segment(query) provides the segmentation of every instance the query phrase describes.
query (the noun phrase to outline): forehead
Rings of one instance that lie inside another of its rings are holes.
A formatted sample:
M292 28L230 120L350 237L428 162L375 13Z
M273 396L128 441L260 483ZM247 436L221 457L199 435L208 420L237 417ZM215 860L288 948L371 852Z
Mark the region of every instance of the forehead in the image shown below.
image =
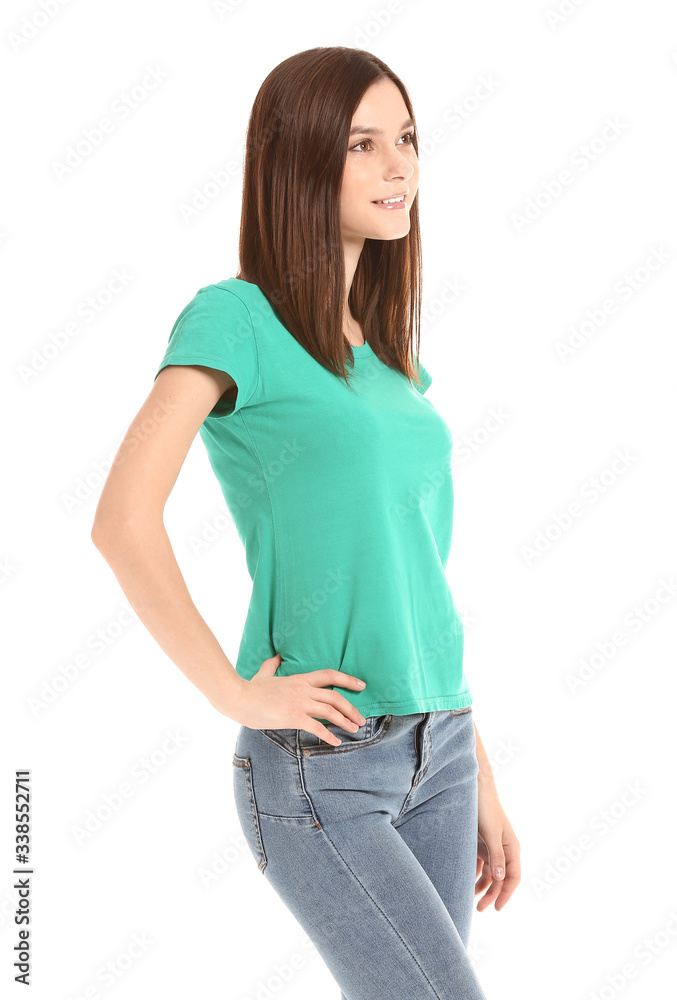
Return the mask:
M360 131L375 135L383 134L384 129L401 129L409 127L414 124L399 88L390 78L385 77L372 84L365 92L352 118L350 135Z

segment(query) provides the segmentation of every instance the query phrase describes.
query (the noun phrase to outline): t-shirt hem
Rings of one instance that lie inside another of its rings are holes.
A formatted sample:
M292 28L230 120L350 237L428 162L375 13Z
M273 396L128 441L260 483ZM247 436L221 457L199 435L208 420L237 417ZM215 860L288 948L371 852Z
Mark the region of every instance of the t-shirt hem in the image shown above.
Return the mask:
M241 386L245 384L245 380L236 363L206 353L189 351L177 351L166 354L154 377L154 381L162 370L169 365L190 366L196 365L214 368L230 375L238 387L238 392L233 408L227 415L235 413L244 407L251 399L256 390L256 386L247 398L242 397ZM212 409L208 417L221 416Z
M418 714L425 712L464 708L473 704L473 700L469 689L455 695L443 695L422 699L412 699L400 702L386 702L360 703L356 706L365 718L387 714L398 715Z

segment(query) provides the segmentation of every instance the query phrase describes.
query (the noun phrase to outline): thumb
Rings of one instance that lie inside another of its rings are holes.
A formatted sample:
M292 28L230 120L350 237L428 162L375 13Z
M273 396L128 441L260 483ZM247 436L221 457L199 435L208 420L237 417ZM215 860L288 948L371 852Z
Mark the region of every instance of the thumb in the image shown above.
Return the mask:
M264 660L261 666L255 676L265 677L274 675L279 667L282 660L281 654L277 653L272 657Z
M502 880L505 876L505 857L503 849L500 843L488 845L492 877L497 880Z

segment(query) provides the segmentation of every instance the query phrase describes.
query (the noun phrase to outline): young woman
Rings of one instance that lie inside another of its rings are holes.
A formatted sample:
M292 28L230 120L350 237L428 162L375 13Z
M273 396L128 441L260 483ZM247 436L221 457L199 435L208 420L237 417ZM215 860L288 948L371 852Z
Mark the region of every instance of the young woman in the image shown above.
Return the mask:
M151 392L122 443L98 506L92 536L140 618L168 655L218 711L240 724L233 760L234 797L244 836L261 872L311 937L347 1000L476 1000L484 996L466 952L474 894L487 890L477 909L504 906L519 882L519 844L497 796L493 775L473 721L472 696L463 671L463 631L446 577L453 513L450 430L425 394L432 378L418 360L420 289L417 138L412 104L400 79L374 54L344 47L318 47L287 58L268 75L256 98L248 126L238 275L201 288L178 316ZM235 668L189 597L163 525L163 510L190 445L199 430L245 550L254 587Z

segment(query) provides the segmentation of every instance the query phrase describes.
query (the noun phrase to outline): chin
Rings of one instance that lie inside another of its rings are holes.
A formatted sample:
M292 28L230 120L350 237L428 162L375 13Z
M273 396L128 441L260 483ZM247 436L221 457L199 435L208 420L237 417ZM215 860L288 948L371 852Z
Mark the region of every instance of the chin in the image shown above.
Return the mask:
M379 240L391 240L400 239L408 235L411 226L407 225L406 227L400 227L396 230L384 226L382 231L378 231L368 234L368 238Z
M410 223L407 218L405 225L401 225L396 226L392 223L379 226L372 225L361 227L358 230L363 238L378 240L388 240L399 239L407 235L410 230Z

